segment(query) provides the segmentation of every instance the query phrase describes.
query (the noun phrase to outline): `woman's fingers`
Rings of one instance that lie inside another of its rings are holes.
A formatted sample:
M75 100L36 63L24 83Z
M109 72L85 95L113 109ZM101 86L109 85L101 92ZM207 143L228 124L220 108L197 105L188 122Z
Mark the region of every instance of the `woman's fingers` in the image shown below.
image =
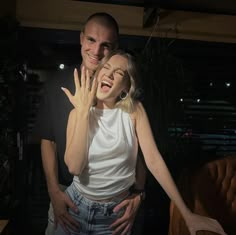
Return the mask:
M81 88L83 88L88 91L89 89L90 91L90 86L91 82L90 82L91 80L89 72L89 70L85 68L85 66L82 67L81 76Z
M91 91L94 98L95 94L96 96L97 86L97 79L98 78L94 77L92 83Z
M74 72L74 81L76 90L80 88L80 83L79 78L78 71L75 67Z
M86 71L85 66L82 66L81 75L81 88L84 88L85 87L86 79Z
M70 100L72 96L71 92L66 88L62 87L61 88L69 99Z
M81 81L80 88L84 88L86 90L90 90L90 79L89 70L84 67L86 66L82 66L81 75Z
M88 69L86 69L86 85L85 85L87 90L90 90L90 77Z
M80 80L78 72L76 68L74 70L74 74L75 92L73 96L70 91L66 88L62 87L61 88L69 99L72 104L74 107L78 107L91 106L94 102L94 98L96 94L97 86L97 81L95 78L91 83L89 71L83 66L81 69L81 78Z

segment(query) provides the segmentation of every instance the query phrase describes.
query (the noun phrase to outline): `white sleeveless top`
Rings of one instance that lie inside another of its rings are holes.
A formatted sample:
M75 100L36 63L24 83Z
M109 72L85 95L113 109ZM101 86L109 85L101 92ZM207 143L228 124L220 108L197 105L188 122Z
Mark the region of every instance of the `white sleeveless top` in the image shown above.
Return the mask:
M135 181L135 171L138 147L137 140L133 124L129 114L117 108L115 109L99 109L92 107L90 111L89 126L89 150L88 163L80 176L74 176L74 184L79 191L81 193L86 197L96 200L102 200L111 198L119 194L128 189Z

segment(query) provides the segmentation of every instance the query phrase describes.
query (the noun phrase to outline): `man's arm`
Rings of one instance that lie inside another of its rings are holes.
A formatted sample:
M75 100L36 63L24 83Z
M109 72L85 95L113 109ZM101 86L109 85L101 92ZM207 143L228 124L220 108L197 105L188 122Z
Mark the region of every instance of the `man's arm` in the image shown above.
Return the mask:
M146 180L147 171L145 163L142 155L141 154L140 152L137 159L136 170L136 181L134 187L135 189L140 190L145 190L145 186Z
M53 208L54 216L54 223L56 227L58 222L59 223L60 223L64 230L68 231L67 227L70 227L75 230L78 226L77 222L72 218L68 212L68 206L72 209L76 210L76 208L72 201L70 199L65 193L61 191L58 181L58 169L56 151L56 144L52 141L51 141L43 139L41 141L41 150L42 162L45 175L47 184L48 191Z
M132 194L123 201L114 208L115 213L124 207L126 207L124 215L120 218L117 219L111 226L112 229L113 227L113 235L120 234L121 230L122 231L122 235L127 233L132 227L138 210L143 199L143 196L145 192L146 172L147 174L145 163L141 154L139 154L137 159L136 168L136 181L133 187L134 191Z
M57 192L60 190L58 182L58 171L56 153L56 144L52 141L51 141L43 139L41 141L41 150L42 162L45 175L49 194Z

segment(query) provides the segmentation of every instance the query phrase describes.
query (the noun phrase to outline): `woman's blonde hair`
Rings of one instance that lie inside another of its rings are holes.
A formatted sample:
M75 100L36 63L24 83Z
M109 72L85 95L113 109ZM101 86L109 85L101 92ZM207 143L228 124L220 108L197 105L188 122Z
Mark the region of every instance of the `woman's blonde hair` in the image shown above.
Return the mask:
M120 108L126 112L131 113L133 112L135 107L134 107L136 100L137 102L138 94L137 88L138 84L138 72L136 67L135 58L129 53L123 50L119 49L111 52L105 57L104 57L95 74L96 77L103 66L104 66L111 57L115 55L119 55L127 59L128 63L127 68L127 74L124 78L129 79L128 82L128 91L127 95L125 99L121 99L121 97L117 97L117 101L115 107Z

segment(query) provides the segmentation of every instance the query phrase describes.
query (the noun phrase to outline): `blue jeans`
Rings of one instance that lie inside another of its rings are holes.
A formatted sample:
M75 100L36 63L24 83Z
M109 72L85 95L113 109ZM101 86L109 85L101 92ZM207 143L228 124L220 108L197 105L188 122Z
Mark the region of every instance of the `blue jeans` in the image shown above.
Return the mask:
M122 209L116 213L112 209L125 198L118 198L108 202L99 202L90 200L81 195L75 187L73 182L65 191L69 196L77 207L79 211L76 213L69 209L69 213L79 222L79 227L78 231L73 231L69 229L71 235L111 235L112 231L109 227L114 221L123 215L125 209ZM66 234L62 227L58 224L57 228L54 235L66 235Z

